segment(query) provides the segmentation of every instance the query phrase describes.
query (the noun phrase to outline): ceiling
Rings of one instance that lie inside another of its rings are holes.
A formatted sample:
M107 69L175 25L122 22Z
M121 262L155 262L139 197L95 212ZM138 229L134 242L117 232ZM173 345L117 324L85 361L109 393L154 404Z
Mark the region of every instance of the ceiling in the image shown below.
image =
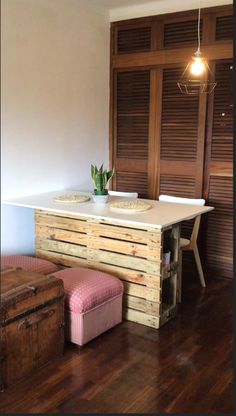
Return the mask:
M198 9L200 5L200 8L217 6L221 5L232 4L233 0L86 0L87 5L105 10L108 12L110 21L122 20L139 17L155 15L159 14L176 12L185 10Z
M91 4L92 2L96 4L106 8L111 9L125 7L133 6L143 4L141 5L152 2L152 0L89 0ZM162 0L155 0L155 2L160 2L164 0ZM173 0L175 1L177 0Z
M117 8L121 8L126 7L143 5L144 6L149 6L157 4L157 5L162 3L162 7L163 6L168 3L168 4L172 4L175 9L177 5L181 3L188 3L192 6L193 4L197 9L200 5L200 7L208 7L209 3L212 6L217 3L217 4L221 3L222 5L225 4L232 3L232 1L230 0L187 0L180 2L177 0L88 0L90 4L93 4L99 6L104 7L110 10Z

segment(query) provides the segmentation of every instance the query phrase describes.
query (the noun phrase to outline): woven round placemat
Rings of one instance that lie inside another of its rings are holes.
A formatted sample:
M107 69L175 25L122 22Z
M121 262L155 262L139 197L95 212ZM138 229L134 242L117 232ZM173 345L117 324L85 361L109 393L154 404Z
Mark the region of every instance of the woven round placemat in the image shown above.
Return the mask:
M109 207L112 210L117 212L126 213L135 213L145 211L151 208L151 205L145 202L141 201L134 199L136 200L131 200L115 202L110 204Z
M60 195L53 198L54 202L65 203L78 203L85 202L90 200L90 197L87 195L67 194L69 195Z

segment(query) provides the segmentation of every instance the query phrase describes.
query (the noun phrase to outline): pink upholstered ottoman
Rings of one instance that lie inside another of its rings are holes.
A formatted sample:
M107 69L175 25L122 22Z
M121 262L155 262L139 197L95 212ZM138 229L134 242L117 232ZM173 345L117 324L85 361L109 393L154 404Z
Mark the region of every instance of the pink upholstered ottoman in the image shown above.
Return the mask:
M120 280L115 277L103 272L85 268L78 267L76 268L67 268L52 275L63 280L64 284L65 298L65 314L66 326L65 330L67 340L80 346L86 343L122 321L122 304L123 286Z
M58 266L53 263L49 261L38 258L28 256L20 255L11 255L9 256L5 256L1 257L1 269L7 267L19 267L26 271L38 273L45 274L45 275L53 273L59 270Z

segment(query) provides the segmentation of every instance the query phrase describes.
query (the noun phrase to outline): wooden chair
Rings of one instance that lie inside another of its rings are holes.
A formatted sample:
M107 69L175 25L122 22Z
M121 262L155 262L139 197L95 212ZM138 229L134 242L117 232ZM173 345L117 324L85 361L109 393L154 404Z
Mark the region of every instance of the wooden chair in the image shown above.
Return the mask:
M115 191L109 190L108 193L109 195L114 196L128 197L131 198L138 198L138 193L136 192L125 192Z
M188 251L192 250L194 254L195 259L199 277L200 281L202 287L206 287L205 281L198 249L197 244L197 239L199 230L201 215L200 215L196 217L195 216L195 220L190 239L180 238L180 242L179 265L179 273L178 302L182 301L181 300L182 275L182 251ZM205 205L205 199L195 199L176 197L171 196L167 195L159 195L159 201L174 203L184 204L197 205L201 206Z

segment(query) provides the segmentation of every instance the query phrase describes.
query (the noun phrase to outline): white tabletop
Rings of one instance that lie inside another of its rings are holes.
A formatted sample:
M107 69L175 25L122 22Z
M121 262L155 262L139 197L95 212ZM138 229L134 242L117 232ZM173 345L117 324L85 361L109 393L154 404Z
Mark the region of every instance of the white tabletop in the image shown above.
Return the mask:
M52 192L20 197L2 201L2 203L16 206L37 209L62 213L73 215L83 216L102 219L108 219L120 223L125 223L142 225L157 228L163 228L192 218L200 214L203 214L214 209L213 207L203 206L199 206L162 202L154 200L144 199L140 199L151 205L151 209L142 212L130 213L119 213L112 211L109 207L111 202L124 200L124 197L110 196L107 204L98 204L92 201L92 197L89 201L82 203L60 203L54 202L53 198L56 196L68 194L85 194L91 196L90 192L79 192L68 190L60 190Z

